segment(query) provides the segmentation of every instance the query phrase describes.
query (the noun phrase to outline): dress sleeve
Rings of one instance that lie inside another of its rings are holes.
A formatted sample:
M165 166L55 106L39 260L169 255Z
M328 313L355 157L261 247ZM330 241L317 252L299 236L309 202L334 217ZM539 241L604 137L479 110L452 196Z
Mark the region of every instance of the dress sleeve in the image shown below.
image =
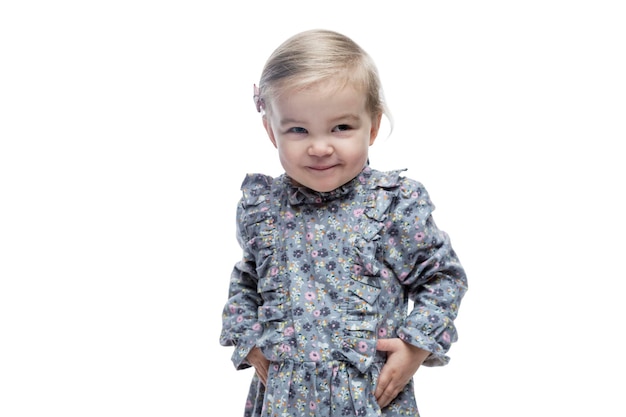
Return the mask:
M256 214L263 210L262 205L271 177L249 175L241 186L244 194L237 207L237 239L243 252L242 258L237 262L232 270L229 287L228 300L224 307L222 315L222 329L220 337L220 344L224 346L234 346L235 349L231 359L237 369L245 369L251 366L245 359L250 351L255 345L262 333L262 327L258 319L258 310L263 301L258 289L257 258L253 249L255 229L250 223L254 223Z
M436 366L448 364L449 358L446 354L452 343L457 340L457 332L454 323L461 300L467 290L467 278L456 254L452 248L448 235L437 227L432 215L434 207L425 188L420 183L406 179L401 186L393 216L395 220L391 231L400 243L390 253L387 263L392 265L400 281L406 288L414 307L398 330L398 336L406 342L431 352L423 365Z

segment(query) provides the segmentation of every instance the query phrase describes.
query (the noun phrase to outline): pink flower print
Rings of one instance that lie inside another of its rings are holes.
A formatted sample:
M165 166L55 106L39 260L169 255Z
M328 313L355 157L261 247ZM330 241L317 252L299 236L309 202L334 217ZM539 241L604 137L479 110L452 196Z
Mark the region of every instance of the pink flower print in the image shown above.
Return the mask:
M313 313L314 316L316 317L320 317L321 313L320 310L315 310Z
M251 400L247 400L245 406L246 409L251 409L253 405Z
M387 330L384 328L379 328L378 333L379 337L384 338L387 334Z
M364 211L364 209L362 208L358 208L354 210L353 213L355 217L359 217L363 215Z
M317 250L313 250L312 252L311 250L311 256L314 258L316 258L319 254Z
M309 358L314 361L316 361L316 362L320 360L320 354L316 351L311 351L309 354Z
M314 401L310 401L309 406L311 410L315 410L316 409L316 405Z
M288 326L290 327L285 328L284 333L285 336L291 336L293 335L295 331L293 327L292 326Z
M358 179L361 184L365 184L366 182L366 180L364 176L359 174Z
M290 346L286 344L281 344L280 346L280 350L283 352L287 353L291 351L291 346Z
M229 309L230 313L235 313L237 308L235 305L231 304L230 306L229 304Z
M406 272L402 272L399 276L400 281L404 281L407 277L408 276L408 272L404 271Z
M252 329L255 331L257 331L261 329L261 327L260 323L257 322L253 324Z
M392 237L388 239L388 242L390 246L395 246L396 244L395 238Z
M359 265L354 265L353 270L356 275L357 273L357 275L361 273L362 269L363 268Z
M417 232L414 237L416 241L420 242L424 240L425 236L425 234L424 233L420 231L421 232Z
M311 301L315 299L315 293L311 291L305 293L305 299L309 301Z
M308 232L307 234L306 232L306 240L310 241L311 240L313 239L313 234L312 232Z
M268 211L269 209L270 208L265 206L261 208L261 211Z
M363 353L367 351L368 347L367 343L363 341L360 341L358 344L358 350Z
M272 267L270 271L271 276L276 276L278 273L278 268L276 267Z
M400 333L398 336L401 340L405 340L405 336L404 333Z
M236 322L239 323L243 322L244 319L242 315L239 315L238 317L237 315Z
M321 197L316 197L315 202L318 203L318 204L322 202L322 201Z
M420 194L418 193L420 192L415 191L413 193L412 191L411 197L414 198L418 198Z
M450 334L447 332L443 332L442 336L444 341L447 343L450 343L451 337L450 339Z
M295 217L293 213L288 211L288 212L285 213L285 215L286 219L290 220L294 218Z
M381 276L384 278L388 278L389 276L389 271L386 269L382 269L381 272Z

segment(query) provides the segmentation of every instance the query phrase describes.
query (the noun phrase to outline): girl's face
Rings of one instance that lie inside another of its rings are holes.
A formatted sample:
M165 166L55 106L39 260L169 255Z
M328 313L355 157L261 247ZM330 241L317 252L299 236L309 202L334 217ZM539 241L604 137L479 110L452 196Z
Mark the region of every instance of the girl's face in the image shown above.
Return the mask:
M331 191L347 183L359 174L366 164L368 157L368 149L375 141L380 125L381 115L373 118L366 108L366 98L364 93L349 85L338 90L333 83L325 82L303 90L286 91L271 102L270 111L263 117L263 123L271 141L278 150L280 161L287 175L300 184L319 192Z

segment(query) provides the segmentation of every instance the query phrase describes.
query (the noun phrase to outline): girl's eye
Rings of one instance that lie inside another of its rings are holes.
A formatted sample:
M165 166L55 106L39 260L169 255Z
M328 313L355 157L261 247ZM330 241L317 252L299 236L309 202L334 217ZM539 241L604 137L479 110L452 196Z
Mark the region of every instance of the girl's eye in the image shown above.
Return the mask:
M341 125L337 125L333 130L333 131L338 132L350 130L351 128L349 125L345 124L339 124Z
M303 134L307 133L307 130L305 128L299 127L293 127L288 130L289 133Z

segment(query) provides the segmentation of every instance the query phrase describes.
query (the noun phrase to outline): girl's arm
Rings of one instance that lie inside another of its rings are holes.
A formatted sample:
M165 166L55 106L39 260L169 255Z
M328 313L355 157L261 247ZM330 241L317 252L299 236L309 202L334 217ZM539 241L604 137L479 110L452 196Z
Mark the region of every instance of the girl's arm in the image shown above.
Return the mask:
M434 207L425 188L418 182L407 180L403 186L395 212L396 219L401 219L396 225L400 241L405 242L398 257L389 260L413 303L414 307L398 330L398 337L405 342L432 353L423 361L426 366L444 365L450 360L446 355L452 343L457 340L457 332L454 324L461 301L467 289L467 279L464 271L446 233L437 228L432 215Z
M245 228L239 226L239 221L237 231L238 240L243 250L242 259L234 266L230 280L228 300L223 310L222 319L222 329L220 337L220 344L224 346L236 346L232 357L232 361L237 369L244 369L252 366L246 359L260 335L262 328L258 321L258 308L262 303L262 299L257 289L258 278L256 270L256 264L254 256L247 246L247 239L243 234ZM241 204L238 209L238 218L242 219L243 211Z
M445 365L448 361L447 352L457 337L454 321L457 315L460 302L467 289L467 282L464 270L450 244L450 240L446 234L438 229L432 217L433 206L426 191L421 184L408 180L402 186L397 205L392 214L394 234L401 244L386 252L386 264L393 269L415 306L397 330L398 338L378 339L377 350L387 352L387 361L381 370L375 393L376 398L381 408L386 407L407 384L421 365Z

